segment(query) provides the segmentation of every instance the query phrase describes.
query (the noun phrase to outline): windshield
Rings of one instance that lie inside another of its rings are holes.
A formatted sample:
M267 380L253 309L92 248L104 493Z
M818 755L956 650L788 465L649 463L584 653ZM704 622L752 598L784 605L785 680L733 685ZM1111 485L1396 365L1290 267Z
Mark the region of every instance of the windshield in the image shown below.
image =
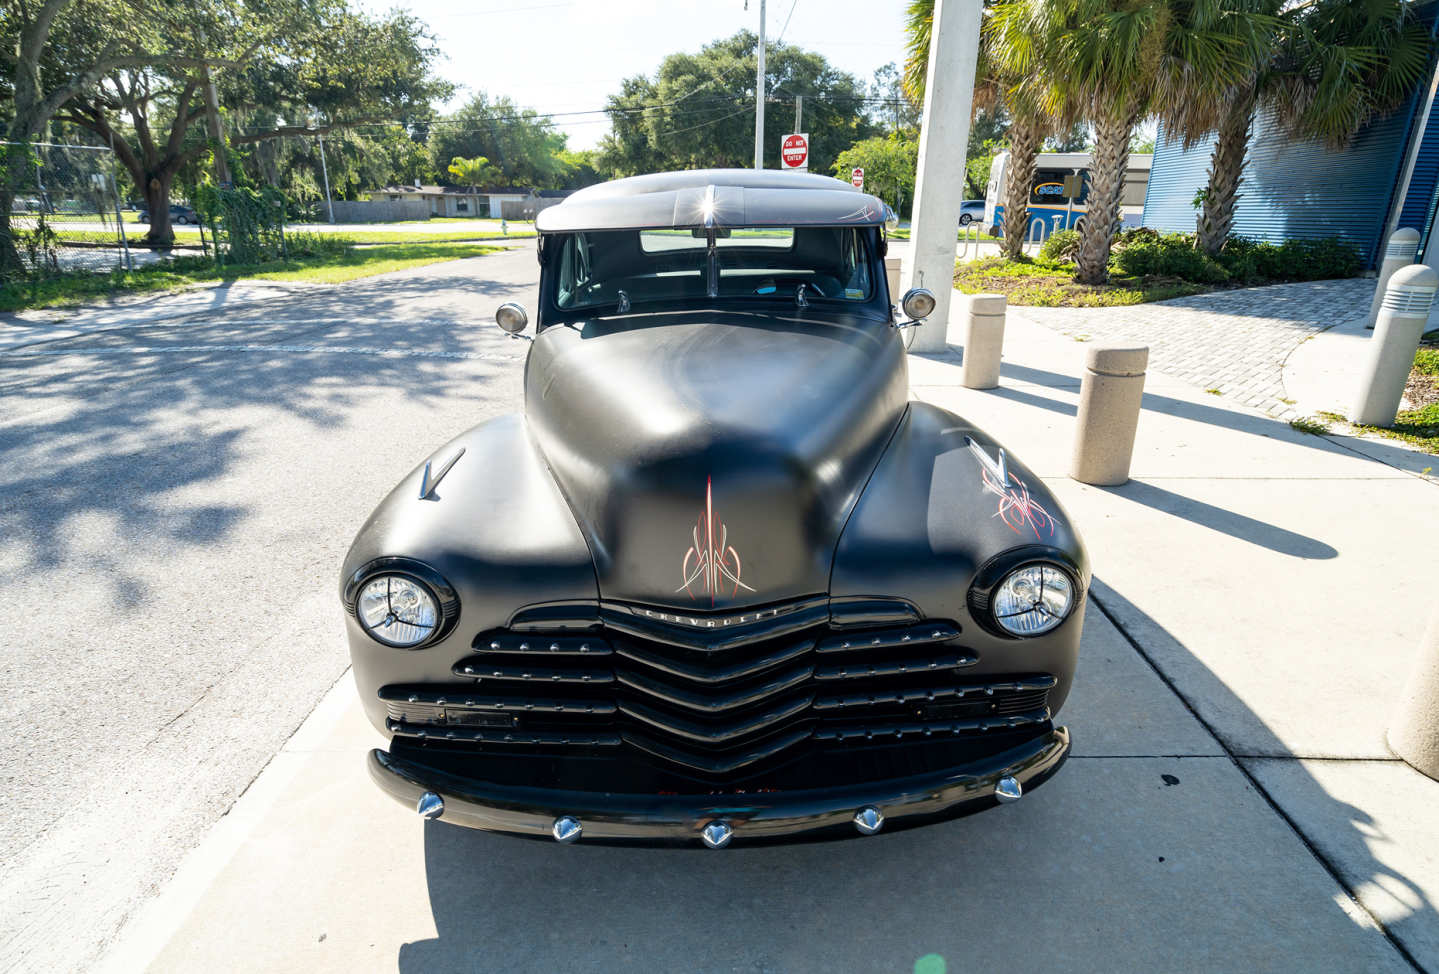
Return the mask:
M758 299L789 298L802 305L814 301L865 302L874 295L866 234L855 228L802 227L693 230L594 231L565 235L557 261L555 303L561 310L710 298Z

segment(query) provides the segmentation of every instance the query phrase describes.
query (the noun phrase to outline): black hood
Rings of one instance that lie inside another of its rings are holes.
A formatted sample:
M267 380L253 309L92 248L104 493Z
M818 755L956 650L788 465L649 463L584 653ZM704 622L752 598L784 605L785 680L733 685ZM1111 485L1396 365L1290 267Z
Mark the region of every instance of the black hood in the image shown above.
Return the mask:
M907 380L903 350L891 328L862 318L848 323L709 313L647 316L548 328L535 340L526 371L526 409L530 430L573 509L594 557L601 598L701 610L760 604L826 592L838 535L907 404Z

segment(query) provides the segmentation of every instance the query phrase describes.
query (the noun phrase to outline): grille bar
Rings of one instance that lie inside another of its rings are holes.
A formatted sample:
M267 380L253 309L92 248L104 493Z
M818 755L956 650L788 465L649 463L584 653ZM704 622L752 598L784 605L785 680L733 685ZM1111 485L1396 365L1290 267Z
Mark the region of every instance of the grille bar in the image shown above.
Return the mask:
M940 657L871 662L855 662L815 668L815 679L825 681L872 677L884 677L964 668L978 663L978 657L973 655L948 654Z
M471 657L457 663L452 671L457 675L480 681L509 681L584 684L604 684L614 682L613 671L606 669L551 668L522 665L498 665L489 660L476 657Z
M627 732L622 735L624 741L639 749L678 765L715 775L729 773L771 757L809 738L812 734L807 728L786 733L740 749L719 753L697 753L668 745L641 734Z
M465 711L488 711L521 713L532 712L570 714L606 715L615 713L617 708L612 701L595 699L570 699L534 697L514 698L491 695L475 695L467 693L439 692L392 686L380 688L379 698L389 703L414 705L426 708Z
M814 709L821 711L888 704L898 705L975 697L992 697L997 693L1026 693L1049 690L1058 683L1055 677L1048 675L1031 679L964 686L955 685L914 689L901 689L818 697L814 700Z
M940 623L874 631L867 631L838 634L819 641L817 652L827 654L878 650L944 642L957 638L961 634L956 626Z
M639 690L667 703L706 713L718 713L758 703L809 680L813 673L812 666L802 665L796 668L775 675L756 685L738 690L706 692L681 688L637 673L621 672L616 675L619 682L633 689Z
M472 645L479 654L494 653L569 657L574 656L588 656L595 657L612 655L613 650L609 643L593 636L583 635L528 634L502 631L479 635Z
M626 659L642 663L669 674L697 682L710 684L723 683L755 675L808 654L814 647L813 639L778 647L727 665L717 665L698 660L686 660L631 643L620 643L617 653Z
M929 737L938 734L957 734L1015 728L1047 722L1050 718L1049 710L1045 708L1023 714L977 718L965 720L879 723L816 728L813 735L817 740L845 742L887 737L899 738L905 736Z
M729 741L758 732L809 709L812 697L804 696L785 702L744 718L721 725L710 725L665 714L645 706L622 701L619 706L620 711L669 734L704 743L717 743Z
M415 738L473 742L487 744L586 746L612 747L621 744L620 735L613 733L586 733L582 731L530 731L476 728L462 726L456 727L427 727L390 719L386 723L390 732L395 735Z

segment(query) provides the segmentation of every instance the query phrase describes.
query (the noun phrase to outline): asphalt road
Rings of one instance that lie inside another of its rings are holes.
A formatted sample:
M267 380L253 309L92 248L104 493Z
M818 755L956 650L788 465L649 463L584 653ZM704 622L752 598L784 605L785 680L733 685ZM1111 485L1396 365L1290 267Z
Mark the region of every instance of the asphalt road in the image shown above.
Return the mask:
M241 308L86 334L0 353L0 735L9 744L0 754L0 970L85 969L135 907L171 874L180 858L245 789L348 664L337 592L340 561L356 530L377 501L436 445L477 422L518 407L524 347L491 324L493 308L504 299L532 303L537 270L532 251L524 249L253 302Z

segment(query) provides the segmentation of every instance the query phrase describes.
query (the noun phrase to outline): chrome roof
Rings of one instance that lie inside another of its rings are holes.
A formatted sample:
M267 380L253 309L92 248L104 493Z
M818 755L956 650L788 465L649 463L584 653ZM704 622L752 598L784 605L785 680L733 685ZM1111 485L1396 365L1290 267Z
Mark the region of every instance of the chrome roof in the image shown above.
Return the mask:
M588 187L569 196L564 202L540 211L535 222L540 233L620 229L784 226L854 226L881 225L889 210L880 200L840 180L816 174L764 170L716 169L652 174L621 179Z

